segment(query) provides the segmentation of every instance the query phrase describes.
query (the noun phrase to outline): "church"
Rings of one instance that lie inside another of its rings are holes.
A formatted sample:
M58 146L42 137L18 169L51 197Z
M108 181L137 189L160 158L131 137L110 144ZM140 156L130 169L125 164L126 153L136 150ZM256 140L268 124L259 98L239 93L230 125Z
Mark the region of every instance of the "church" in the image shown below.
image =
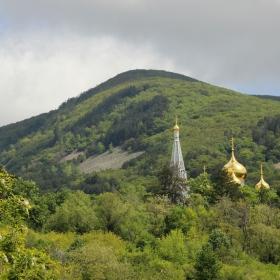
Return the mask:
M181 148L179 137L179 130L178 121L176 115L176 121L175 125L173 129L174 133L174 138L171 158L170 167L174 167L178 169L178 177L182 179L187 183L188 180L183 158ZM236 159L234 153L234 139L232 136L231 141L232 149L231 153L231 157L228 163L223 166L227 171L233 182L234 182L241 186L244 186L246 177L247 175L247 171L245 167L240 163ZM261 165L261 174L260 172L261 177L260 181L254 186L258 191L262 187L269 189L270 187L268 183L266 183L263 177L263 165ZM184 191L184 195L187 199L190 197L189 193L190 189L188 187L187 191Z

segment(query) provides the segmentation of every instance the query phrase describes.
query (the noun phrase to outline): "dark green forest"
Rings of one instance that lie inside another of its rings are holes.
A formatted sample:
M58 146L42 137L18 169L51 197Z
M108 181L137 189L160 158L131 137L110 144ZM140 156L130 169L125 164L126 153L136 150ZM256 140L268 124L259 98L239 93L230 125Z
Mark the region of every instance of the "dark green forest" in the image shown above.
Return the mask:
M1 194L0 220L1 228L0 275L6 279L24 279L14 275L28 275L29 279L270 279L279 279L280 233L280 172L279 168L280 156L280 104L276 97L251 96L210 85L182 75L163 71L147 70L135 70L123 73L65 102L57 109L23 121L0 128ZM175 116L178 116L181 145L191 190L191 198L187 200L178 199L176 189L179 179L170 177L169 162L171 154ZM124 163L121 169L110 169L84 174L80 165L93 157L106 152L111 153L118 147L130 154L141 151L141 155ZM235 156L246 168L248 172L244 188L234 184L222 168L230 159L232 135L235 139ZM260 179L260 164L264 165L264 178L271 188L258 190L254 187ZM69 160L64 159L75 152L79 155Z

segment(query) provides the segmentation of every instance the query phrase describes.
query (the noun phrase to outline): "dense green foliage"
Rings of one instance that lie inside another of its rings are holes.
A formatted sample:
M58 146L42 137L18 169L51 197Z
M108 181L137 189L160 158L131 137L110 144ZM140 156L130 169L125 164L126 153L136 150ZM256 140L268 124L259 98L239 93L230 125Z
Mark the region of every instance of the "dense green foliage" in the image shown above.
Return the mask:
M22 279L57 279L58 274L56 272L57 265L45 253L35 249L29 249L25 248L25 239L27 232L27 228L24 222L28 217L30 206L28 200L18 195L16 195L13 189L14 176L9 175L1 166L0 171L0 275L1 279L13 280ZM27 194L31 197L35 195L31 192L36 188L31 188L32 190Z
M271 160L274 162L279 162L280 160L280 114L277 115L265 117L264 119L260 120L255 128L254 127L253 134L253 140L259 145L266 147L265 152L266 156L266 160Z
M15 178L1 168L1 185L0 230L2 238L0 244L1 279L113 279L187 279L191 280L202 279L279 279L280 230L279 226L280 208L280 200L273 190L264 190L258 191L248 186L236 187L233 198L226 193L224 197L217 189L222 189L218 184L227 184L228 180L222 172L213 183L206 172L189 181L192 197L187 199L185 204L172 202L167 196L155 195L146 191L144 187L136 183L122 185L118 192L108 192L98 195L89 195L79 191L72 192L65 190L40 196L38 188L33 182ZM35 224L34 220L44 220L43 225ZM27 230L24 219L32 229ZM38 210L31 215L27 214L34 209ZM26 199L18 194L25 194Z

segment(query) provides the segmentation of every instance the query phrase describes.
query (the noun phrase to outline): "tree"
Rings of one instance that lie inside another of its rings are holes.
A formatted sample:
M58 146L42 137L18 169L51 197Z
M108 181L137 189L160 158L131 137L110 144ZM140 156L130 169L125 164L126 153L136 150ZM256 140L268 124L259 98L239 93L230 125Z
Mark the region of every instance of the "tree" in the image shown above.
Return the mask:
M56 144L56 142L60 143L62 138L63 133L61 127L60 121L60 117L59 115L56 124L55 122L54 133L54 144Z
M94 149L94 153L101 154L105 151L105 147L102 142L98 142L95 148Z
M117 195L112 193L103 193L105 194L101 194L97 197L96 204L96 205L94 209L97 215L98 219L99 227L102 229L116 233L123 222L129 210L129 207L125 206Z
M21 178L15 178L12 185L13 191L14 194L19 195L27 199L31 202L35 202L39 195L39 189L36 184L36 183L32 181L28 181L24 180Z
M279 254L280 250L280 234L279 229L276 228L272 226L266 226L265 224L259 223L258 224L252 225L249 230L250 234L251 242L251 250L256 254L257 254L260 260L261 261L266 263L270 262L276 264L278 264L280 260Z
M191 193L196 193L201 194L205 199L206 197L208 202L212 202L214 194L213 188L212 185L213 184L210 179L210 174L206 173L203 173L193 179L194 178L192 178L188 180L188 183L190 187Z
M107 279L110 280L137 279L133 277L135 273L133 271L131 265L127 262L123 261L123 263L119 257L120 253L124 250L124 244L119 240L117 236L109 233L105 234L101 233L98 235L104 236L101 238L97 235L90 243L86 243L82 246L80 246L74 250L71 250L67 255L67 263L73 268L71 272L72 276L70 279L99 280Z
M165 219L166 227L166 232L168 233L173 230L180 230L184 233L186 233L190 228L191 227L195 225L195 222L189 216L197 218L197 216L194 210L190 208L188 210L185 206L179 205L175 205L177 206L173 207L166 217Z
M149 198L146 204L146 209L147 213L149 216L149 232L153 234L153 235L157 237L161 237L163 235L166 228L166 218L170 212L171 208L171 204L168 198L166 197L152 197L150 198Z
M162 259L167 260L171 262L177 263L182 265L183 264L187 261L187 249L185 243L185 237L181 230L172 230L171 232L160 240L156 249L157 250L159 255Z
M221 261L225 260L229 255L230 241L226 234L219 229L213 229L209 237L208 243L212 246L213 250Z
M36 199L32 200L31 199L32 207L29 212L28 225L32 228L36 230L40 230L45 226L47 221L50 217L52 215L56 212L57 207L61 205L66 199L71 192L69 189L63 188L58 191L59 192L53 193L46 193L45 195L36 197L34 198Z
M208 243L202 246L202 250L197 254L196 262L194 266L196 270L195 276L197 280L210 280L217 279L218 273L221 268L221 264L219 263L218 258L213 250L212 245Z
M251 206L255 206L255 205L259 204L258 196L257 195L257 191L253 188L245 185L243 186L239 186L238 189L240 196L240 197L244 202L248 202Z
M46 230L54 230L58 232L65 232L72 231L77 233L82 234L89 231L94 229L96 223L96 219L95 214L92 207L92 203L89 196L85 194L81 191L77 191L76 193L70 194L63 204L57 208L56 212L50 217L46 224Z
M258 196L260 203L264 203L270 205L274 204L279 206L280 202L280 200L275 191L271 189L267 189L266 187L262 186L258 192Z
M223 168L215 175L214 182L214 191L216 198L217 199L222 198L220 197L226 196L234 200L239 197L238 186L238 184L233 181L228 172L225 168Z
M212 245L213 251L214 251L221 248L221 247L225 247L226 250L228 250L230 246L230 242L226 235L220 230L218 229L214 229L211 233L209 237L209 241L207 242Z
M175 165L174 167L164 167L160 173L159 172L158 177L159 185L154 188L154 194L164 196L168 196L168 197L172 203L177 203L179 202L184 203L186 199L185 194L186 193L188 188L187 186L187 182L183 179L178 176L178 170Z
M51 260L49 256L46 254L34 249L25 249L25 237L27 233L27 228L24 221L27 219L30 207L29 202L24 198L13 193L12 187L14 180L14 176L8 174L6 170L0 167L0 220L1 224L0 255L0 279L11 279L15 280L20 279L57 279L57 264Z
M114 149L112 142L109 144L109 153L111 153L115 150Z

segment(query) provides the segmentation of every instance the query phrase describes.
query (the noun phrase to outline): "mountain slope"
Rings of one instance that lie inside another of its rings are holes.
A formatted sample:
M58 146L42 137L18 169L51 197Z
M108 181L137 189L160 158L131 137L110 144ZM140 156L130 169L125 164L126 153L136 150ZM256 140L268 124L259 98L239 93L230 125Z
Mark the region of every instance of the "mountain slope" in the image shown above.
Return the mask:
M236 139L236 158L245 165L249 171L248 182L252 184L259 176L258 168L260 163L267 161L268 175L278 184L274 168L266 154L266 147L253 141L252 132L258 125L259 121L265 117L277 115L280 108L280 103L272 100L266 100L210 85L182 75L163 71L147 70L133 70L119 75L80 95L65 102L58 109L27 120L0 128L0 160L9 171L38 182L42 189L55 189L64 186L79 188L85 179L76 166L87 158L103 152L110 147L122 145L123 149L130 151L147 151L140 158L134 159L124 165L124 169L119 171L118 175L108 175L118 177L122 176L122 180L132 180L145 176L154 176L169 160L172 144L173 135L172 128L174 124L175 114L179 119L181 145L190 177L200 174L204 164L208 167L208 172L212 173L228 161L230 149L229 139L234 135ZM75 150L83 151L85 155L68 162L59 163L63 157ZM110 173L103 172L100 176L106 176ZM150 184L141 179L141 184ZM276 156L275 161L280 160Z
M0 127L0 149L5 149L11 144L15 144L19 140L32 133L35 133L39 130L44 130L52 127L58 115L66 113L67 115L77 106L84 101L90 98L94 95L109 89L125 83L130 82L154 78L159 77L173 79L179 79L194 82L199 82L192 78L183 75L170 72L154 70L131 70L118 75L99 85L94 88L87 91L81 94L77 97L70 98L65 102L61 104L58 110L53 110L48 113L44 113L34 117L12 124Z

